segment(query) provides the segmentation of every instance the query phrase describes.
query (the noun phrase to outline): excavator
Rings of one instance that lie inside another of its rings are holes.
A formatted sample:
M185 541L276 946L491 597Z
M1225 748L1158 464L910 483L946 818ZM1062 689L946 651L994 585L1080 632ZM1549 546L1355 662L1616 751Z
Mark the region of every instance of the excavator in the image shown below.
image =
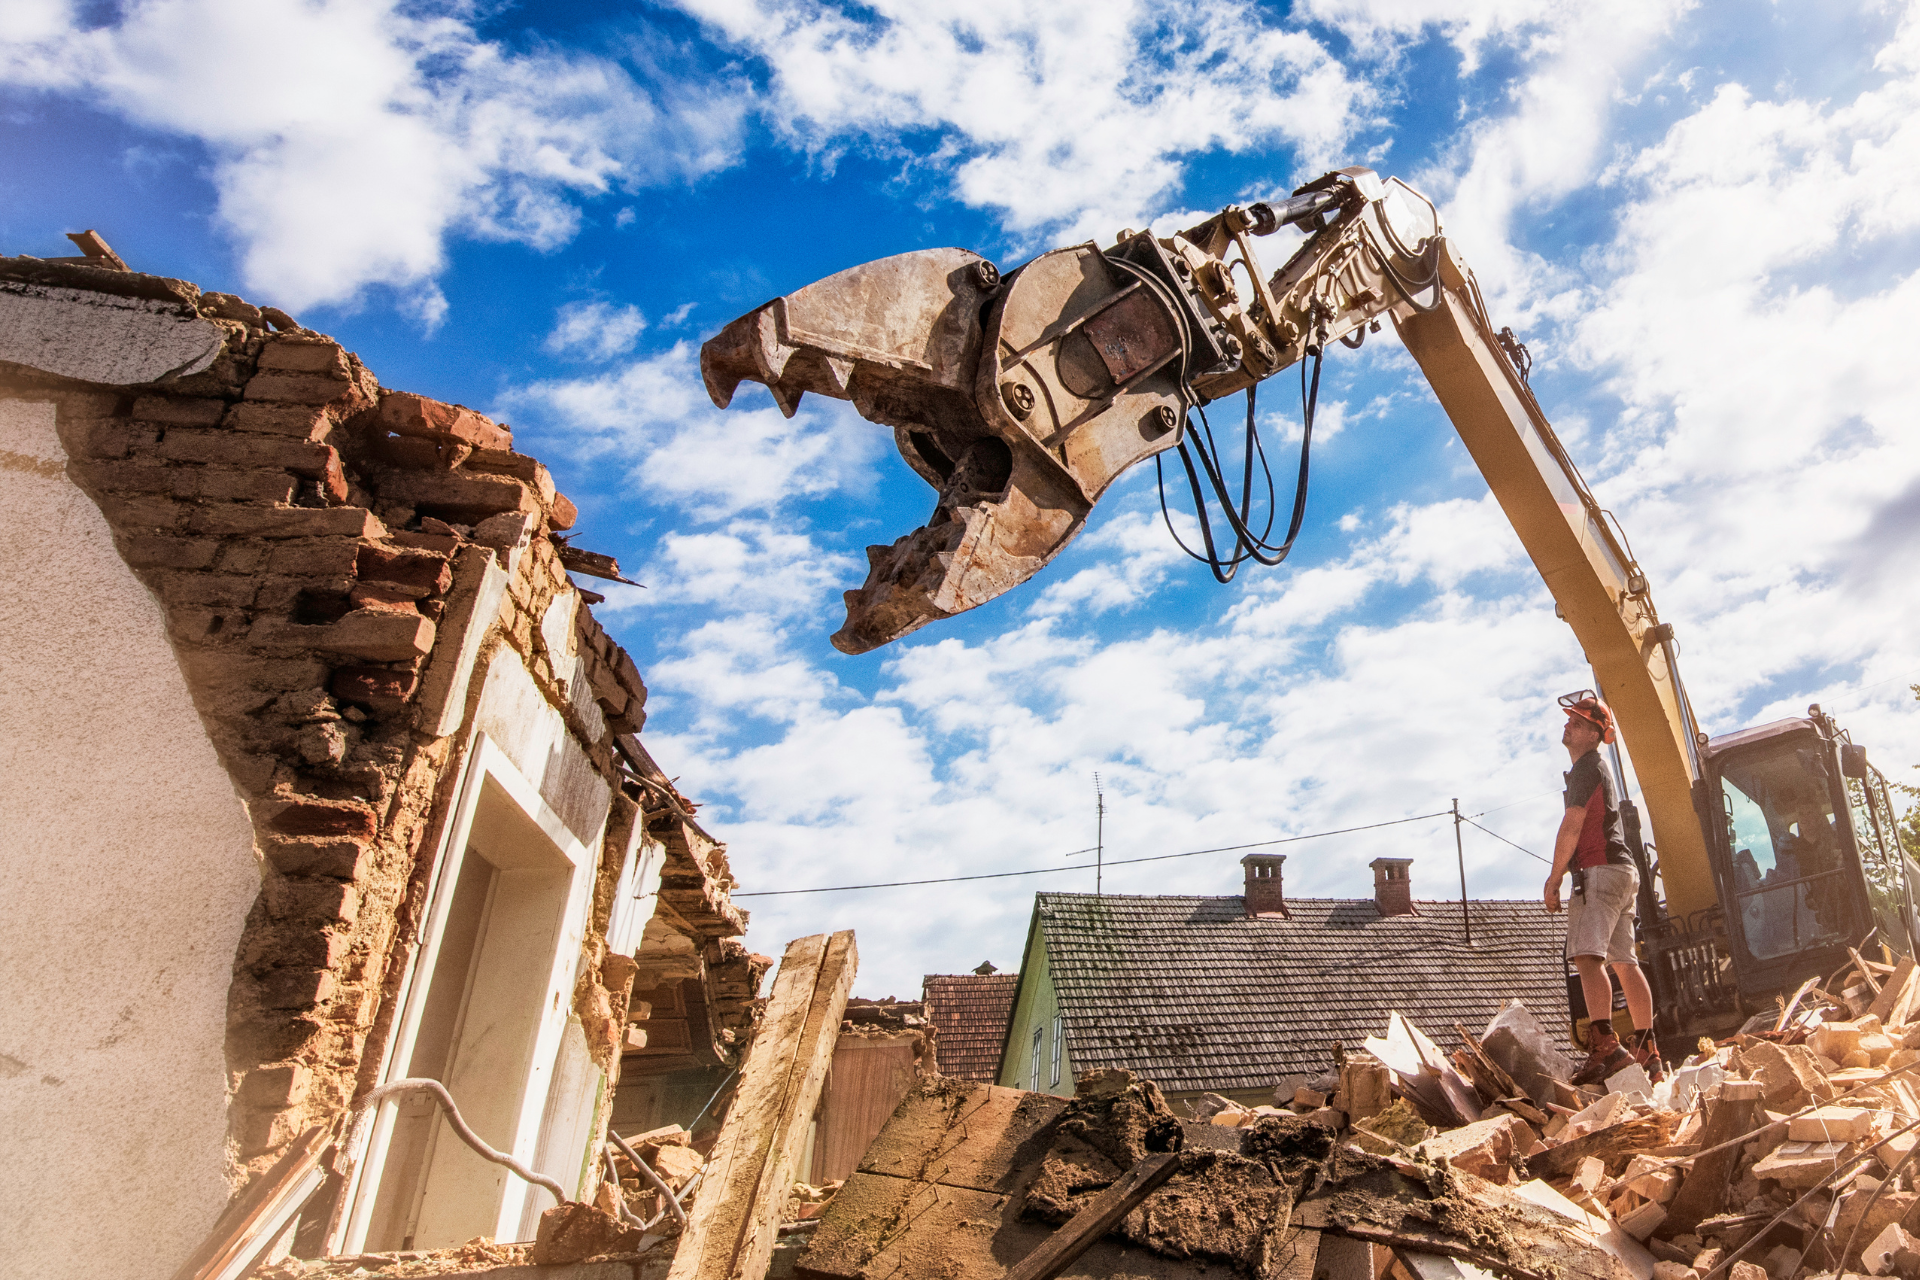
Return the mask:
M858 265L766 303L732 322L702 346L701 369L711 399L724 410L742 380L764 384L789 418L806 391L851 402L864 418L892 429L901 456L938 494L929 522L886 547L870 547L866 584L845 594L847 617L832 643L856 655L993 599L1037 574L1079 533L1098 498L1131 466L1176 455L1193 494L1202 550L1180 544L1225 583L1243 563L1283 561L1301 531L1321 364L1333 342L1357 348L1388 321L1427 379L1582 647L1631 757L1653 838L1645 841L1638 807L1622 804L1629 846L1642 872L1637 936L1665 1035L1726 1034L1848 966L1861 947L1910 956L1920 933L1914 890L1920 868L1901 850L1885 777L1817 704L1804 715L1713 737L1701 730L1679 672L1673 624L1661 621L1629 542L1589 489L1529 387L1531 356L1509 329L1495 330L1474 277L1443 232L1435 205L1407 183L1355 166L1328 173L1279 201L1234 206L1171 236L1126 229L1111 243L1055 248L1008 272L962 248L925 249ZM1291 516L1282 538L1254 408L1258 383L1297 365L1306 418ZM1238 481L1206 417L1206 406L1244 392L1247 440ZM1277 272L1264 274L1252 242L1291 226L1305 237ZM1267 474L1266 521L1254 517L1255 459ZM1569 983L1576 1027L1586 1020L1577 982Z

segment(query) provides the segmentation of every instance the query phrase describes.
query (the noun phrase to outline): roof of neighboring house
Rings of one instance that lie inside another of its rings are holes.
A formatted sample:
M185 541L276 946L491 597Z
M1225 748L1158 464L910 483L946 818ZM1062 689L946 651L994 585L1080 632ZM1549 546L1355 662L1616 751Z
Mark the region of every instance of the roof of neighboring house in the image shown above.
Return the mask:
M1247 918L1242 897L1131 896L1040 893L1035 906L1075 1071L1123 1067L1174 1091L1246 1089L1331 1069L1333 1041L1355 1049L1366 1036L1385 1034L1389 1014L1397 1010L1444 1047L1457 1046L1456 1021L1477 1034L1506 999L1518 998L1550 1029L1566 1025L1564 915L1546 913L1537 901L1472 901L1473 947L1464 944L1459 902L1416 902L1417 915L1381 917L1373 900L1291 899L1288 918Z
M1017 973L984 975L927 975L922 979L926 1016L936 1029L935 1050L939 1073L955 1078L992 1083L997 1077L999 1062L1019 978Z

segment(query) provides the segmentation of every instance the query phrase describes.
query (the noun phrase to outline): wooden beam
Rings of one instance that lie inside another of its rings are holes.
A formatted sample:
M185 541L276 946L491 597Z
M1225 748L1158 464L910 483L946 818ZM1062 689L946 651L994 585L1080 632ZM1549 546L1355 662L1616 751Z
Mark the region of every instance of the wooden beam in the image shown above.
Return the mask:
M1743 1148L1731 1145L1718 1152L1710 1149L1730 1142L1753 1129L1761 1107L1761 1087L1758 1081L1728 1080L1721 1085L1721 1092L1709 1113L1699 1142L1706 1153L1697 1157L1668 1208L1670 1221L1682 1232L1693 1231L1701 1221L1722 1211L1731 1175Z
M1856 949L1850 946L1846 949L1858 972L1877 997L1883 989L1883 985L1875 976L1869 968L1867 963Z
M1916 965L1912 958L1902 956L1892 973L1878 992L1875 999L1868 1009L1868 1013L1879 1016L1885 1025L1893 1025L1892 1015L1897 1005L1905 1003L1902 999L1914 977Z
M682 1232L668 1280L760 1280L767 1267L787 1193L802 1160L807 1133L824 1084L857 965L853 932L799 938L787 946L763 1019L746 1054L739 1085L709 1159L707 1177Z
M1053 1280L1178 1170L1179 1160L1177 1153L1162 1153L1143 1158L1006 1274L1006 1280Z

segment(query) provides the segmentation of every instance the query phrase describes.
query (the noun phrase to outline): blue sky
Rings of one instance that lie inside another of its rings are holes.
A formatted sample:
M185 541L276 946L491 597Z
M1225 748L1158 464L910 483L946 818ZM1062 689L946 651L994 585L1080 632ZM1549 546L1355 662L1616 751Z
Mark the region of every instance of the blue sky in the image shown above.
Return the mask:
M751 385L721 414L700 389L697 345L737 313L848 265L913 248L961 244L1010 267L1045 249L1283 192L1333 166L1363 162L1426 190L1504 323L1532 345L1535 390L1648 569L1707 729L1718 732L1827 705L1896 777L1920 756L1907 682L1920 679L1920 605L1909 583L1920 508L1912 370L1920 303L1920 23L1907 6L1380 0L1053 5L691 0L679 5L395 5L382 0L173 0L126 4L15 0L0 13L0 252L62 255L65 231L96 227L132 265L284 308L355 349L386 384L478 406L510 422L583 510L581 543L616 555L649 589L616 589L598 612L641 664L653 692L647 741L725 841L745 892L1067 866L1093 835L1093 772L1106 785L1108 853L1118 859L1272 839L1462 806L1523 845L1543 849L1558 815L1557 693L1589 683L1578 650L1409 359L1390 338L1329 360L1306 531L1289 565L1219 586L1171 547L1147 469L1117 484L1077 543L1025 589L875 653L848 659L826 644L870 542L888 542L926 519L932 494L848 406L811 397L789 422ZM1017 963L1034 889L1092 889L1091 871L925 888L748 899L756 950L823 928L859 930L862 995L913 994L921 974ZM1296 896L1362 896L1373 856L1413 856L1416 897L1458 893L1450 825L1428 822L1292 846L1285 879ZM1112 869L1108 891L1233 893L1240 877L1233 853ZM1469 829L1465 857L1475 896L1536 896L1540 864ZM1260 400L1269 439L1297 438L1298 397L1283 377Z

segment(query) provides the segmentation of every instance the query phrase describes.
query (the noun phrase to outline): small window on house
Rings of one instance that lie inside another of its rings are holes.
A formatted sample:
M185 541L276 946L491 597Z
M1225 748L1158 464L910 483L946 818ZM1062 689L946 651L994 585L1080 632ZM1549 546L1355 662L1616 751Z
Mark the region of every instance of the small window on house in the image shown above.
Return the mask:
M1037 1025L1033 1031L1030 1062L1030 1091L1038 1092L1040 1088L1043 1041L1043 1027Z
M1052 1043L1050 1085L1056 1086L1060 1083L1062 1074L1063 1046L1063 1031L1061 1014L1056 1013L1052 1020Z

